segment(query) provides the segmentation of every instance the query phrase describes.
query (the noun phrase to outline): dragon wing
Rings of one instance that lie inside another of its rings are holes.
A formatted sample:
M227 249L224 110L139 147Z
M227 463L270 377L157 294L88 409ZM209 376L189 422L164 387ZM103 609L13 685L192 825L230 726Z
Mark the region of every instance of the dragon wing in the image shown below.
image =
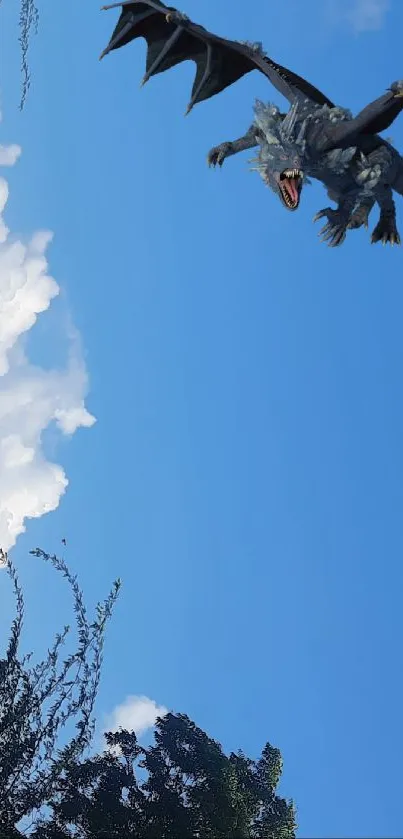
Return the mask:
M146 73L143 79L143 84L152 76L187 60L193 60L196 64L196 74L187 113L196 104L217 94L249 72L256 69L263 73L282 95L292 103L301 96L321 105L327 104L332 107L333 103L323 94L303 78L275 62L263 53L259 46L225 39L209 32L201 26L194 23L175 9L157 0L125 0L102 8L122 7L121 14L108 45L99 58L139 37L144 37L147 43Z
M386 92L361 110L354 118L337 123L327 128L327 132L323 135L322 152L328 151L333 148L345 148L361 142L360 148L362 148L362 140L364 135L375 136L389 127L403 110L403 79L393 83Z
M399 115L403 109L403 82L397 82L381 97L361 111L356 118L361 127L361 133L366 134L377 134L389 128Z

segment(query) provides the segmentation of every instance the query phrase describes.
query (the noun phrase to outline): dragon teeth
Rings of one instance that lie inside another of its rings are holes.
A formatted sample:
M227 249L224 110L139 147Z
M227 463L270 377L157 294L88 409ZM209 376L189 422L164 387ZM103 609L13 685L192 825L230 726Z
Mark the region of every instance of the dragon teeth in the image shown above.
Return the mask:
M284 174L285 177L292 178L302 177L302 172L298 169L288 169L290 170L285 170L283 174Z

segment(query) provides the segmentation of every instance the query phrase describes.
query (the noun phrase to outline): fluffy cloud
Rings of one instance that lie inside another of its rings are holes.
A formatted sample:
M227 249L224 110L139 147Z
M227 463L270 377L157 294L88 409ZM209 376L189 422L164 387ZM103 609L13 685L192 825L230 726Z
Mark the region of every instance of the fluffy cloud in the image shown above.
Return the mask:
M126 698L123 703L115 707L111 714L107 716L103 727L104 731L109 731L114 732L121 728L135 732L139 737L155 725L157 717L161 717L167 715L167 708L158 705L155 701L145 696L139 695L133 695Z
M327 10L333 22L345 22L357 32L374 31L380 29L383 25L386 14L390 6L390 0L327 0Z
M65 370L45 370L31 364L23 348L23 341L41 313L45 312L59 291L57 283L48 273L46 251L53 235L46 231L37 231L27 243L11 236L3 217L9 193L7 180L0 176L0 547L7 552L14 544L17 538L25 529L26 519L39 517L56 508L69 483L62 467L48 460L43 449L43 433L53 422L63 435L72 435L80 427L90 427L95 421L83 404L87 388L87 377L80 351L78 336L73 332L65 337L70 341L70 356ZM22 151L18 145L0 146L0 166L13 166Z

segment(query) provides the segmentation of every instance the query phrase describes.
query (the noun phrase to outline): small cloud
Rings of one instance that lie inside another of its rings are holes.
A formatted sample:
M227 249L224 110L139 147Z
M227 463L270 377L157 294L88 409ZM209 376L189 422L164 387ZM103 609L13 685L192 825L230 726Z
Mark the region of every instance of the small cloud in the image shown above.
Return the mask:
M72 329L66 331L66 338L70 346L69 358L65 370L45 370L32 364L24 351L22 342L37 320L39 315L47 310L59 292L59 286L49 274L46 252L52 238L50 231L38 231L26 242L11 236L3 217L9 194L8 182L0 176L0 548L7 552L25 529L26 519L39 517L57 508L68 484L68 480L62 467L49 461L44 452L42 441L43 433L53 422L62 434L70 436L80 427L90 427L96 420L87 410L84 401L87 391L87 375L78 338ZM0 165L14 165L21 152L19 145L0 146ZM51 358L52 347L48 347Z
M328 0L327 7L328 14L333 23L347 23L356 33L379 30L383 26L386 15L390 7L390 0Z
M0 165L5 166L13 166L21 155L22 150L20 146L15 144L11 144L6 146L0 144ZM2 121L2 113L0 109L0 124Z
M354 29L358 32L379 30L383 26L385 17L390 5L388 0L354 0L352 7L347 16Z
M5 166L13 166L21 155L21 147L15 144L13 144L6 146L0 144L0 165Z
M166 708L157 704L154 700L142 695L133 695L127 697L122 704L116 706L112 713L106 716L103 728L104 732L116 732L121 728L130 731L134 731L139 737L155 725L157 718L165 716L168 712Z

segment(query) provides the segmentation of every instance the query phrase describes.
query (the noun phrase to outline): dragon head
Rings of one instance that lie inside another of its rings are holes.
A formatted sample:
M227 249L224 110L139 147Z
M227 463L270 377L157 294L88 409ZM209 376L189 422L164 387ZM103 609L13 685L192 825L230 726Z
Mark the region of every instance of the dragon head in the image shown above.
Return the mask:
M258 156L254 161L254 170L258 171L266 185L270 187L280 198L284 206L289 210L296 210L299 205L302 188L304 181L303 162L305 147L305 142L304 138L306 123L305 119L298 119L298 103L292 106L288 114L284 117L277 106L256 101L255 106L255 124L258 128L260 148Z
M300 156L292 147L288 148L281 145L274 151L269 160L264 160L264 167L260 168L261 175L266 185L270 187L280 198L283 205L289 210L295 211L299 206L303 183L303 175L302 164Z

